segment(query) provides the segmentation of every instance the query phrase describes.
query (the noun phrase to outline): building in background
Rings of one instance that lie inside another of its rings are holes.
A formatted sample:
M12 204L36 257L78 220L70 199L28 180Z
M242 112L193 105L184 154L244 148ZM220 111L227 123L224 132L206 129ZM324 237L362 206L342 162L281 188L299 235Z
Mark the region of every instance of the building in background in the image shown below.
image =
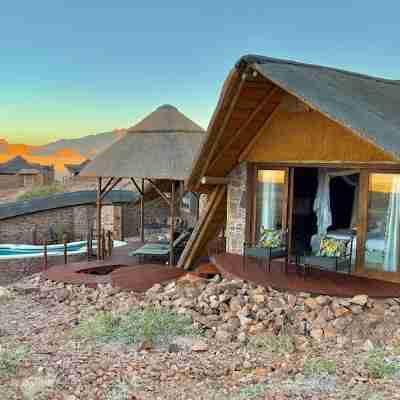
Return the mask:
M54 166L50 166L31 163L20 156L18 156L6 162L7 163L0 164L0 189L10 189L44 185L48 185L54 182L55 176Z

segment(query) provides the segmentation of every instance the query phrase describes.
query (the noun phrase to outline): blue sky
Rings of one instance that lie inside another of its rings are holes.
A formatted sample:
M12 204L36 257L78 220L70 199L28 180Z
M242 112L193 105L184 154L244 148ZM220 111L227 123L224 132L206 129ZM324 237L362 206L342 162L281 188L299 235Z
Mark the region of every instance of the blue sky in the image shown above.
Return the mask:
M400 2L396 1L289 1L274 2L264 1L239 2L220 0L196 2L186 1L157 1L137 2L133 0L70 0L66 1L54 0L22 1L2 2L0 17L0 136L12 142L40 144L63 137L76 137L131 125L161 104L170 103L205 127L215 107L221 86L229 70L241 55L253 53L339 67L369 74L400 79L399 24Z

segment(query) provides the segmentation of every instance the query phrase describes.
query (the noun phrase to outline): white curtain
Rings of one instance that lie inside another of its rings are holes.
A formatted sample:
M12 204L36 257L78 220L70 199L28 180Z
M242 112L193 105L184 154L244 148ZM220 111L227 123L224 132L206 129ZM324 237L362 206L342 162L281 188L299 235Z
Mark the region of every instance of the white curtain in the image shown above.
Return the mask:
M257 201L260 206L260 227L263 227L267 229L276 229L281 222L282 192L284 181L284 171L264 170L258 171L258 199Z
M313 209L316 214L318 227L317 235L321 236L327 233L327 229L332 223L332 218L330 202L330 177L329 172L325 169L320 168L318 172L318 185L316 197L314 201Z
M260 189L260 198L262 206L261 209L261 226L268 229L276 229L278 220L278 215L280 210L279 187L277 184L271 183L264 183Z
M318 170L318 185L316 197L314 201L313 209L317 217L318 231L316 235L321 236L326 235L328 227L332 225L332 217L330 199L330 180L335 177L340 176L344 178L350 175L354 175L356 172L347 170L334 171L322 168ZM353 210L351 224L356 224L358 206L357 202L358 194L358 185L356 182L352 182L346 178L346 182L357 187L356 188L353 204Z
M391 272L396 272L398 269L400 250L400 226L399 228L400 220L400 176L393 176L392 188L389 200L389 205L388 210L386 228L385 247L384 266L383 264L384 271Z

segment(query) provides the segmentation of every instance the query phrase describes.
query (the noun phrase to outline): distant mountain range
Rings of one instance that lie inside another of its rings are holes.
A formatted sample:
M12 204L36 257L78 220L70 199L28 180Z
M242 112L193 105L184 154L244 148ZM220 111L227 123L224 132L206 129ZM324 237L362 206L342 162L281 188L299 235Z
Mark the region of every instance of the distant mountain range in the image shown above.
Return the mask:
M92 159L99 153L123 136L127 130L123 129L117 129L113 131L90 135L81 138L73 139L61 139L46 145L38 146L22 144L10 144L4 139L0 139L0 163L8 160L18 155L24 157L26 160L44 165L54 165L59 175L64 173L64 164L78 164L87 159Z
M47 156L51 155L57 152L64 151L67 149L78 153L86 158L92 158L97 154L119 139L124 130L114 130L116 131L107 132L85 136L85 137L74 139L61 139L43 146L40 146L38 149L34 150L34 154L38 155Z

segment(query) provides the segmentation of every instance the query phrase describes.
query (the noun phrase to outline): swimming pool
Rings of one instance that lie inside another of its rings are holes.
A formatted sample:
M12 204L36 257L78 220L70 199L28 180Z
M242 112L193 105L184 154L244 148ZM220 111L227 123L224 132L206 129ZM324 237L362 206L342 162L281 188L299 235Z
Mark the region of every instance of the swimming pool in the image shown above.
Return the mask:
M44 257L44 245L4 244L0 246L0 260L22 259L31 258ZM67 251L68 255L86 254L87 250L87 241L80 241L78 242L72 242L67 244ZM64 254L64 244L47 245L47 254L49 257L54 256L60 256ZM128 243L121 241L114 241L114 248L126 245ZM96 241L93 241L93 249L97 249Z

